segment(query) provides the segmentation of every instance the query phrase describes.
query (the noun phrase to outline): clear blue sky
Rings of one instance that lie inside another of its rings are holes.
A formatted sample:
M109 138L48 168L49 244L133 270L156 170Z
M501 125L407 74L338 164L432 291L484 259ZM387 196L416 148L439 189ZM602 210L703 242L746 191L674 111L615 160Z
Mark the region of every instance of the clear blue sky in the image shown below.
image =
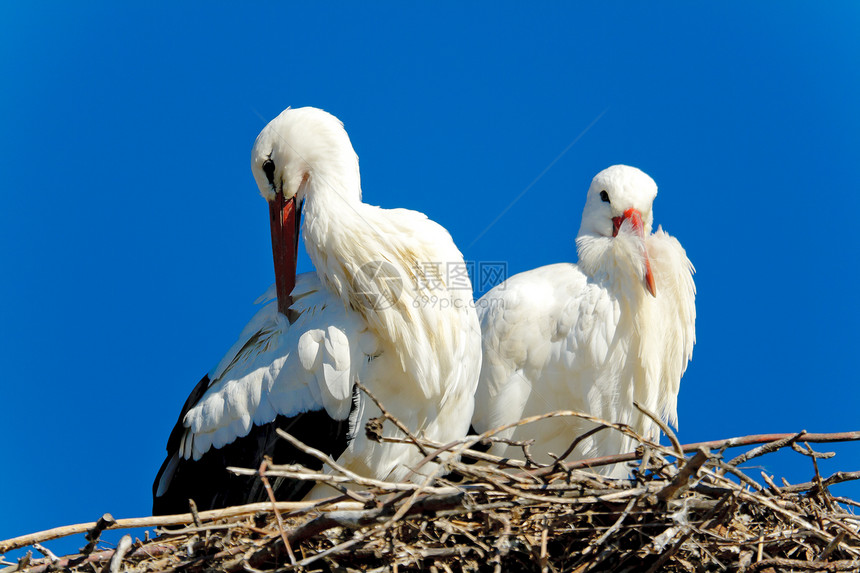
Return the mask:
M0 357L3 410L0 419L0 539L69 523L91 521L107 510L117 517L143 516L150 510L150 485L163 457L167 435L189 390L229 347L253 311L252 301L273 281L266 208L249 170L250 145L265 123L287 106L319 106L343 119L361 160L364 196L367 203L420 210L448 228L469 261L507 261L509 274L555 262L576 260L574 241L588 184L596 172L616 162L640 167L658 182L655 221L681 240L698 271L698 344L681 388L679 436L685 442L767 432L857 430L858 426L858 214L860 210L860 7L855 3L736 3L730 10L713 3L599 3L585 9L562 3L405 4L267 3L237 7L211 2L169 8L109 3L3 3L0 16L0 102L4 111L0 133ZM810 462L793 455L760 460L764 470L800 482L813 475ZM822 465L822 472L859 469L856 443ZM84 544L78 539L47 544L61 554ZM522 198L476 241L481 232L522 193ZM860 499L860 487L846 485L837 492ZM535 179L576 139L576 143L531 187ZM311 270L305 254L299 270Z

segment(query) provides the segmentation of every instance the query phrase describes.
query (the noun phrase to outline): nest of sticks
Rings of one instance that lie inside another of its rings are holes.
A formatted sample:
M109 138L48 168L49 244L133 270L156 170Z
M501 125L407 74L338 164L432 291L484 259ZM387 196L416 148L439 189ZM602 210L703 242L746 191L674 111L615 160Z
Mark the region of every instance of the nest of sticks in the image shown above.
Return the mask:
M436 474L401 484L359 477L285 433L281 434L330 466L328 474L297 466L275 466L265 461L260 468L230 471L260 474L262 481L281 476L323 480L344 494L321 502L270 502L203 512L192 511L183 515L116 520L105 514L98 522L69 526L0 542L0 553L29 546L44 554L42 558L29 554L0 572L17 571L324 571L515 571L580 572L595 571L678 572L723 571L751 572L860 570L860 520L853 511L858 502L832 495L828 488L835 483L860 478L860 472L840 472L825 478L818 473L818 459L833 455L812 450L811 443L860 440L860 433L757 435L682 446L667 427L670 447L639 438L641 446L635 453L590 460L566 461L562 455L553 465L540 465L529 459L528 444L522 444L525 462L499 458L471 449L480 441L492 440L492 432L451 444L437 444L405 433L404 439L382 437L381 425L398 422L385 411L367 429L377 440L410 442L426 455L420 465L440 461ZM762 471L757 478L741 466L754 458L788 448L810 459L815 478L804 484L777 483ZM157 537L134 541L126 534L114 549L99 549L99 536L104 529L162 526ZM45 540L86 531L88 543L79 554L58 558L40 544ZM636 436L628 427L574 412L557 412L519 422L528 423L549 416L576 416L596 422L596 431L620 431ZM611 463L631 463L631 480L610 480L589 470ZM740 455L726 455L735 448L744 448Z

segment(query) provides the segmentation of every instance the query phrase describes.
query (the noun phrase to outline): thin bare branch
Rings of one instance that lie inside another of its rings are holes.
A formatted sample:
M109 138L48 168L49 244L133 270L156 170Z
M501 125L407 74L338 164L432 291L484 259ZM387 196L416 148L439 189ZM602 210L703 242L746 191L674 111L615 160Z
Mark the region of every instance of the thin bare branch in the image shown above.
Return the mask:
M670 441L677 455L683 456L684 451L676 435L666 423L657 415L638 402L634 401L633 404L637 409L657 424Z
M398 419L390 413L378 399L362 384L357 379L355 382L356 387L370 398L379 409L384 417L390 421L402 432L407 436L414 445L416 445L423 455L427 456L429 453L420 442L416 436Z

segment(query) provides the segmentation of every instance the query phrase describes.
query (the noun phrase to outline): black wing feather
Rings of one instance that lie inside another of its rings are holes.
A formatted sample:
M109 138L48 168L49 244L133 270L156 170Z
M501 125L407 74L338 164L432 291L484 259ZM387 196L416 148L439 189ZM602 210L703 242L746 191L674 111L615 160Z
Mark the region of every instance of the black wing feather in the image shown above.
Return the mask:
M252 426L250 433L220 448L210 448L199 460L178 458L179 446L186 430L182 422L188 410L194 406L209 386L209 379L206 375L194 389L184 405L178 421L171 432L167 446L168 455L157 474L153 486L153 516L189 512L189 499L193 499L200 511L268 500L267 495L258 476L239 476L226 471L228 466L258 469L265 456L270 456L275 464L300 464L315 470L322 469L322 462L300 451L277 435L276 428L281 428L308 445L324 452L336 459L347 447L349 440L349 419L335 420L324 410L311 411L288 417L279 415L272 423ZM315 482L283 478L271 481L277 500L286 501L303 499ZM176 467L163 494L156 496L160 481L175 455L178 459Z

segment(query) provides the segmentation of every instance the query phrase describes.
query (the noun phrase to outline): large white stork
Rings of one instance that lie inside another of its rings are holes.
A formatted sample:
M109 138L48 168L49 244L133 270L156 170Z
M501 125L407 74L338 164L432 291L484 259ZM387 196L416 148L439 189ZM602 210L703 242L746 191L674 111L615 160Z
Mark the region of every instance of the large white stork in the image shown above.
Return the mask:
M252 151L252 170L261 193L269 203L276 282L268 296L273 299L256 314L218 365L198 384L185 404L167 443L168 455L153 484L154 514L186 512L191 497L201 510L266 499L258 479L228 474L226 466L258 467L266 454L277 463L299 463L319 469L320 463L275 435L279 426L359 474L378 479L404 479L423 456L414 446L370 441L363 430L365 423L381 411L355 388L358 379L412 432L443 443L463 437L469 428L481 359L480 330L463 258L446 230L420 213L402 209L388 210L362 203L358 159L340 120L320 109L286 109L259 134ZM274 485L278 499L296 499L307 495L313 483L279 479ZM303 212L302 236L316 272L295 276L299 225ZM391 424L385 424L384 436L400 435ZM327 494L317 489L313 497Z
M635 400L677 427L677 398L680 381L691 357L695 339L695 287L692 276L694 269L679 242L659 228L652 234L652 204L658 189L651 177L636 168L616 164L596 175L589 188L577 238L578 264L554 264L515 275L486 294L477 304L483 332L484 357L476 400L474 426L479 433L530 416L566 409L587 413L612 422L626 423L644 437L658 437L659 427L632 405ZM595 427L579 418L555 418L517 427L500 435L517 440L535 439L532 451L538 461L551 462L566 451L576 437ZM632 451L637 445L634 439L606 428L581 441L568 459L580 459ZM495 453L522 457L520 449L498 443L493 446ZM616 477L626 476L626 468L614 465L601 471Z

